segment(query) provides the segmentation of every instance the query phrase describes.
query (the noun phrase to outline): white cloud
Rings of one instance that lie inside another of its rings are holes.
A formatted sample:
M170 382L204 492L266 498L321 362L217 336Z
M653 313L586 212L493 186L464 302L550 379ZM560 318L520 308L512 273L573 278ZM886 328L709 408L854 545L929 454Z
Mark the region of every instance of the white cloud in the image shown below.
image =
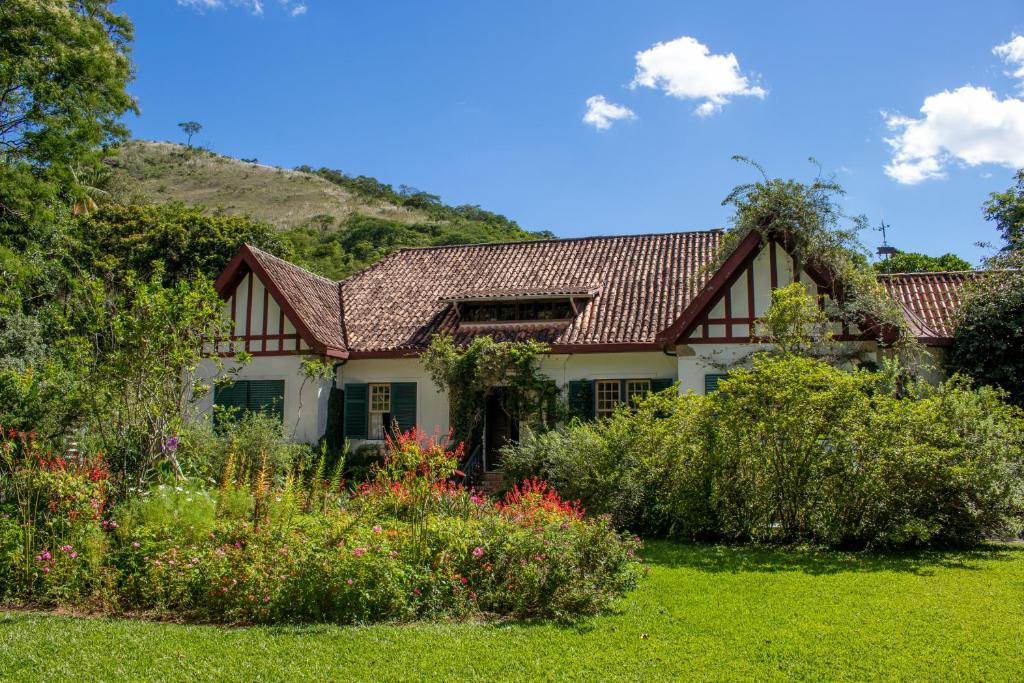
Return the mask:
M587 110L583 118L583 122L592 125L599 130L606 130L610 128L614 121L636 119L635 113L627 107L607 101L603 96L597 95L586 99Z
M952 91L946 91L927 97L920 110L924 117L916 118L883 113L886 124L895 135L885 140L893 149L892 162L884 167L886 174L903 184L914 184L933 178L945 177L945 166L955 161L971 166L994 164L1010 167L1024 166L1024 101L1010 97L1000 100L994 92L984 87L964 86Z
M293 17L301 16L307 12L307 6L304 4L298 4L291 8L290 15Z
M247 8L255 15L263 15L263 7L262 0L177 0L177 4L180 6L190 7L201 12L208 10L223 9L228 6L235 6Z
M752 96L764 99L768 92L741 72L737 58L733 53L723 54L711 54L709 49L693 37L684 36L668 42L656 44L649 49L636 53L636 73L630 87L635 88L639 86L662 90L667 94L680 99L703 100L695 110L698 115L707 116L717 112L735 96Z
M1016 66L1016 70L1007 73L1013 77L1024 80L1024 36L1018 35L1005 44L999 45L993 48L993 53L1002 58L1006 64L1012 68ZM1022 83L1020 88L1024 89L1024 83Z

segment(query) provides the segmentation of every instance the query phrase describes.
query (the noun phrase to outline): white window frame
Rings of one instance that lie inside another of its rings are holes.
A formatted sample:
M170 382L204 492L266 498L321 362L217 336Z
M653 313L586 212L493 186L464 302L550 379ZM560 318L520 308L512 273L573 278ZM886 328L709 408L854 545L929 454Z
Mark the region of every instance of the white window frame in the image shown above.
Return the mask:
M384 425L383 416L392 412L391 383L369 383L368 388L368 428L367 435L369 439L384 439L390 425Z
M650 379L627 379L625 382L625 400L628 405L635 405L636 401L641 400L652 393L652 383Z
M621 404L622 400L620 380L596 380L594 388L595 412L595 417L599 418L611 416L616 408ZM614 387L614 399L610 399L609 396L602 396L602 389L609 389Z

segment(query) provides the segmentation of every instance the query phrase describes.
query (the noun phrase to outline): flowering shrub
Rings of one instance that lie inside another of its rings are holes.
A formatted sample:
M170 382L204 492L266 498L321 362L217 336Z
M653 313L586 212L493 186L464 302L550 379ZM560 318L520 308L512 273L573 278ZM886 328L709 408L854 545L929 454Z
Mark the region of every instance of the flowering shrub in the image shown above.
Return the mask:
M86 548L77 541L35 543L31 560L45 592L21 589L20 596L33 600L85 602L101 589L118 608L221 622L255 623L328 621L342 623L431 618L466 618L476 615L566 619L603 610L637 581L636 539L616 532L606 518L587 519L578 504L565 502L541 480L526 481L498 503L450 482L463 450L414 429L388 442L386 459L374 469L371 481L347 492L319 466L312 474L292 473L276 486L259 477L230 476L218 491L163 485L132 496L109 514L88 517L103 546L87 551L97 557L106 582L87 582L76 575Z
M91 457L74 454L56 455L43 451L32 433L0 429L0 516L5 517L0 541L5 546L0 561L8 563L0 571L13 577L21 592L43 603L62 602L93 594L103 581L102 559L111 522L104 517L107 512L110 476L101 452Z

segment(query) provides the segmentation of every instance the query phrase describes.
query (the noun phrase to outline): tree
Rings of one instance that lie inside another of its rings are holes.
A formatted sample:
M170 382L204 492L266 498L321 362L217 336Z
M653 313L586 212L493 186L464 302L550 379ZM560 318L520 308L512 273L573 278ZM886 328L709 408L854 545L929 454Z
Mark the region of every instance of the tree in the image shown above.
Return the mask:
M785 287L773 290L769 308L757 322L757 332L765 341L775 345L781 354L812 355L825 352L832 339L831 323L827 314L818 304L817 300L807 292L803 283L793 283Z
M762 166L738 155L735 159L753 166L762 176L761 181L737 185L721 203L734 207L733 225L726 235L716 260L708 266L710 270L717 269L747 235L756 230L764 240L775 240L787 245L793 254L797 268L812 267L828 272L833 280L835 296L833 314L843 322L873 332L879 340L894 344L901 350L909 350L915 343L902 312L878 281L867 260L866 251L857 239L857 232L866 227L866 217L846 215L838 201L846 192L834 180L817 178L808 184L791 179L769 178Z
M182 122L177 124L187 136L187 146L191 148L191 140L193 136L197 134L202 130L203 126L199 123L195 121L188 121L186 122Z
M0 221L26 222L50 205L43 198L56 196L74 201L76 192L75 169L97 168L99 147L122 140L128 131L119 120L124 113L138 110L135 101L125 90L133 72L128 52L134 29L128 18L111 10L112 0L4 0L0 5Z
M1012 402L1024 406L1024 255L1020 252L1009 252L989 261L990 270L982 273L968 287L960 311L952 348L948 361L948 369L952 372L963 372L980 384L997 386L1007 391Z
M1019 251L1024 250L1024 169L1019 169L1014 176L1016 184L1005 191L990 193L990 198L983 205L985 219L995 223L1004 241L1003 251Z
M241 245L247 243L286 258L292 255L272 226L254 221L244 216L224 215L212 216L179 203L165 205L125 206L113 204L103 206L96 212L79 220L76 232L78 247L75 251L75 259L91 271L115 283L123 280L129 272L147 276L160 262L164 284L171 285L178 281L203 275L212 279L216 277Z
M904 273L954 271L965 271L973 269L970 263L951 253L946 253L941 256L935 257L913 252L899 252L874 264L875 269L882 273Z

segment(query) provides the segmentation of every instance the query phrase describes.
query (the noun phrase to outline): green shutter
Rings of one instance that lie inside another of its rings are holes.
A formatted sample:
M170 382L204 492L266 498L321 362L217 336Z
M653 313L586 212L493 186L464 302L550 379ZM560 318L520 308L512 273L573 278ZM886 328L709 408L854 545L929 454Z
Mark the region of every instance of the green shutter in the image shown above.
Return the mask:
M568 401L571 412L577 416L585 420L590 420L594 419L595 412L594 397L594 386L593 381L587 380L574 380L569 382L568 387Z
M368 384L346 384L344 400L344 434L346 439L366 439L368 434Z
M727 374L707 374L705 377L705 394L709 394L717 390L718 386L720 380L727 378Z
M417 384L413 382L391 383L391 412L392 420L398 421L399 431L404 433L417 425L417 395Z
M658 393L667 390L675 384L675 379L670 378L651 379L651 387L652 393Z
M341 390L332 382L328 396L326 424L324 438L327 448L333 451L343 448L344 437L342 417L343 415L343 406L341 398L342 394Z
M247 382L233 382L235 383L224 385L215 385L214 394L214 405L226 408L236 408L245 409L247 402L248 389Z
M275 416L282 421L284 417L284 380L248 380L248 396L246 410L253 412L261 412L270 416Z

